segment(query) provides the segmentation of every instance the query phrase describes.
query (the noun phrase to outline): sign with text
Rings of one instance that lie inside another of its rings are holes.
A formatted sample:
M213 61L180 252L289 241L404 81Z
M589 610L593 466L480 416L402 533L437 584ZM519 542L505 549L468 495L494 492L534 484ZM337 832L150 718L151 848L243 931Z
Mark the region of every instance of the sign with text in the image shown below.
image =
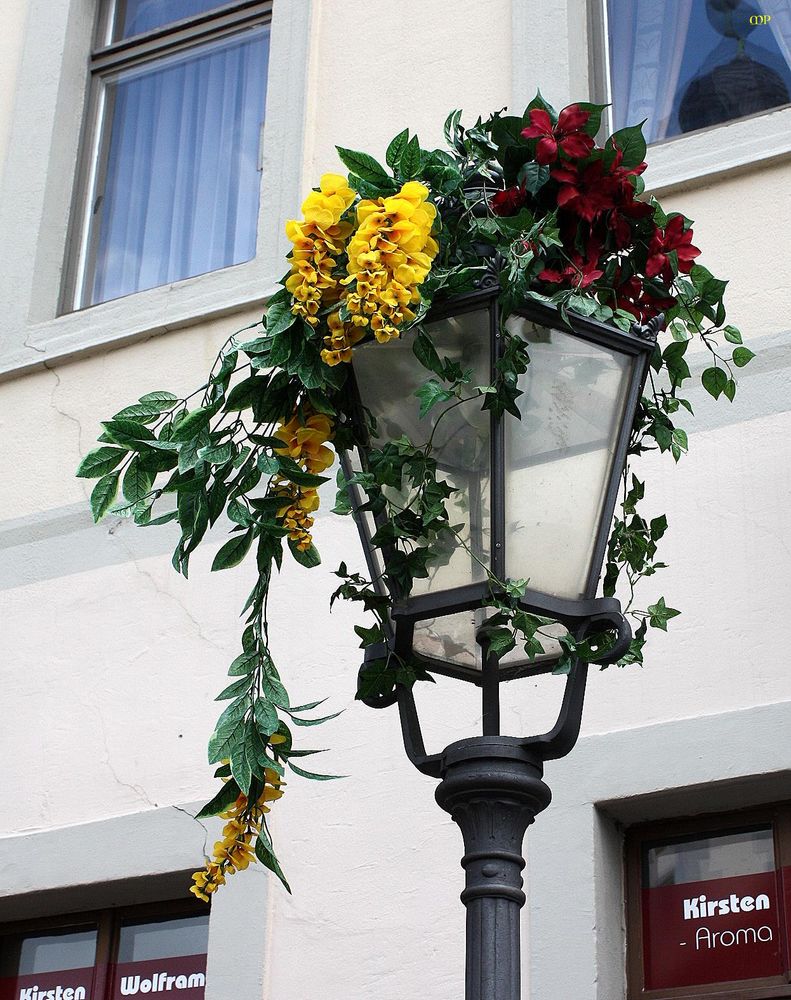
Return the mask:
M642 889L642 911L645 988L651 990L776 976L782 973L782 942L781 935L783 903L778 871Z
M0 1000L93 1000L92 986L94 975L93 967L27 975L0 979Z
M203 1000L205 993L206 954L200 955L124 963L116 965L113 971L111 997L115 1000L129 996L146 995L157 996L170 994L176 1000Z

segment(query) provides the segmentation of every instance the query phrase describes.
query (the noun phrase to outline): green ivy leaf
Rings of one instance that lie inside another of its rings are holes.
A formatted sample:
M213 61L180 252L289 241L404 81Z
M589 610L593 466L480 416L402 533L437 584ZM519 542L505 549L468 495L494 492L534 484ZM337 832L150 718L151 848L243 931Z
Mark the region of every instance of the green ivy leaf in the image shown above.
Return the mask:
M409 129L407 128L398 134L390 143L386 151L385 157L387 165L394 168L409 140Z
M412 343L412 352L424 368L441 376L443 375L443 366L438 354L431 340L422 327L420 327Z
M279 863L273 852L266 844L260 835L256 838L255 850L256 856L261 864L276 875L283 885L287 892L291 893L290 886L286 880Z
M301 768L289 760L288 765L294 772L300 776L310 780L326 781L331 780L337 780L346 777L346 775L334 775L322 774L305 770Z
M297 317L291 310L290 302L276 301L274 299L269 302L266 313L266 328L268 337L273 338L281 334L291 328L296 321Z
M94 522L98 522L110 508L115 500L118 491L119 473L115 472L104 476L97 482L91 494L90 505Z
M710 367L703 372L701 378L703 386L712 397L716 399L723 393L728 382L728 377L726 373L723 369L716 367Z
M321 563L320 555L314 544L304 551L299 549L296 542L290 538L288 543L292 556L298 563L307 568L313 568Z
M419 140L415 135L405 146L400 155L398 171L401 176L406 179L411 179L415 177L419 171L421 161Z
M421 400L420 411L420 418L425 417L432 408L439 403L450 400L454 395L452 391L444 387L435 379L430 379L413 394Z
M250 548L253 538L253 528L231 539L222 546L216 554L211 567L212 572L233 567L242 562Z
M145 468L139 455L135 455L128 467L123 479L122 490L124 497L131 502L137 501L144 497L150 491L154 478L153 474Z
M230 441L220 445L208 446L198 449L198 457L202 460L214 465L223 465L230 461L232 457L232 446Z
M112 471L129 452L123 449L103 446L92 450L82 460L76 472L76 476L82 478L96 478L101 477Z
M615 132L608 141L608 145L614 145L622 151L623 156L621 166L627 169L637 167L645 160L647 148L642 129L643 122L637 125L626 127Z
M735 366L741 368L748 364L756 355L749 348L743 347L738 347L733 350L732 360Z
M660 597L659 601L654 605L648 606L649 621L651 626L659 629L663 631L667 631L667 622L681 613L680 611L666 606L664 597Z
M375 185L392 183L392 179L381 164L368 154L336 146L336 149L341 160L350 171L364 180Z
M726 340L735 344L742 344L742 337L741 333L737 327L730 325L724 327L723 332Z
M183 442L195 437L208 423L211 417L211 411L207 408L201 407L188 413L177 423L171 436L171 441L178 442Z
M240 792L239 786L235 780L232 778L224 783L222 787L214 797L205 805L201 809L196 815L196 819L208 818L218 815L226 810L236 801L239 796Z

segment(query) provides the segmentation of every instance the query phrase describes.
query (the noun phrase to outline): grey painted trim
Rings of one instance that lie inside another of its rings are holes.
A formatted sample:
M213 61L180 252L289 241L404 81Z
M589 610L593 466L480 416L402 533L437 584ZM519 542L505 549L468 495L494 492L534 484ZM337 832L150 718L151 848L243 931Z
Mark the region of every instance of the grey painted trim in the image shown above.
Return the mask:
M188 892L189 873L201 867L221 827L218 820L199 821L194 818L198 805L172 806L61 828L0 838L0 871L4 872L0 893L0 920L13 920L166 899L177 899ZM230 997L254 998L263 996L268 944L269 876L261 869L251 868L231 879L214 899L210 913L206 1000L226 1000Z
M528 833L531 980L531 1000L555 1000L559 996L572 996L577 1000L622 1000L625 996L622 863L622 826L639 821L737 809L789 798L791 774L791 701L726 713L699 717L583 738L569 758L548 764L545 777L553 792L553 802Z
M144 338L242 309L262 306L275 287L287 249L283 222L298 203L301 175L312 0L281 0L273 10L257 257L252 261L59 316L56 309L67 238L72 185L79 160L79 143L96 0L31 0L24 50L21 58L6 166L0 187L0 231L9 236L0 246L0 296L6 307L0 338L0 376L17 374L91 350Z

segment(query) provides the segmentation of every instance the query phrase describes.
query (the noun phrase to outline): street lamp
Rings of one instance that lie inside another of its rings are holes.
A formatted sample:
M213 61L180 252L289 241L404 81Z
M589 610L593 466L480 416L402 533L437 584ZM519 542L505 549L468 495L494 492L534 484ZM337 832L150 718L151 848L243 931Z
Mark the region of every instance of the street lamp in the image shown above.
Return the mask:
M577 658L568 672L559 717L545 734L520 737L500 735L500 681L550 672L558 662L558 645L546 640L542 654L530 656L516 649L501 657L489 650L484 625L493 596L491 580L528 579L518 607L561 623L577 639L607 631L614 637L594 662L613 662L625 653L632 634L616 599L595 596L634 419L660 320L625 332L589 319L572 317L568 326L553 308L530 300L505 320L505 329L527 342L530 363L519 379L521 419L481 409L480 400L436 406L421 420L414 393L427 377L407 337L383 344L365 343L354 348L353 369L359 403L375 420L373 433L358 427L358 438L366 443L344 456L346 471L365 470L367 449L405 435L414 445L430 438L439 476L455 489L446 505L459 535L407 596L394 593L387 642L366 651L368 661L392 652L419 661L427 670L477 684L482 690L482 733L451 744L442 753L426 753L412 690L399 685L394 695L364 699L374 708L398 703L406 754L420 772L441 779L435 798L463 830L466 887L461 897L467 909L466 1000L519 1000L519 914L524 901L522 844L526 828L549 803L552 794L542 779L544 762L570 753L579 732L588 664ZM433 308L424 322L437 352L473 372L472 386L493 385L502 343L497 287L488 287ZM391 550L370 543L381 522L370 513L358 485L349 487L371 577L380 589Z

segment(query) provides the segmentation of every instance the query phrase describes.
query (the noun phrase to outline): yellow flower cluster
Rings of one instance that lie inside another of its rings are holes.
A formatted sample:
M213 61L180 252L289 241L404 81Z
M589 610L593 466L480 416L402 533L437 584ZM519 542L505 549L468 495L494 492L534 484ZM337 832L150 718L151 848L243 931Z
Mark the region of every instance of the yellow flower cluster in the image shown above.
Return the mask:
M345 243L353 228L350 222L341 222L342 216L352 204L356 195L341 175L325 174L321 179L319 191L312 191L302 205L303 221L291 220L286 223L286 233L294 248L289 257L292 272L286 281L286 287L293 297L292 312L314 327L318 324L318 313L322 305L337 301L340 296L339 282L332 274L337 258L343 251Z
M334 452L324 444L333 436L333 423L328 415L305 411L280 424L275 435L283 442L283 446L275 450L284 452L306 471L312 474L319 474L331 466L334 460ZM274 486L274 495L283 497L284 505L276 514L289 531L289 537L300 551L307 551L312 545L311 529L314 522L312 515L318 508L320 501L315 487L304 487L282 480Z
M321 353L322 360L329 366L334 366L342 362L350 362L352 357L352 346L365 336L365 329L348 322L341 321L340 310L328 314L327 321L330 332L329 336L324 337L324 348Z
M403 322L416 318L409 306L421 300L416 287L426 279L439 247L430 234L436 215L436 207L427 201L429 190L417 181L408 181L394 196L361 201L357 208L358 227L348 245L348 277L342 280L344 284L353 285L344 298L354 326L371 329L380 343L400 336L398 328Z
M227 821L223 829L223 839L215 843L213 856L204 869L193 874L190 890L198 899L208 902L211 895L226 881L226 877L246 868L255 857L253 842L260 832L263 816L270 811L268 803L283 796L283 783L275 770L267 768L265 772L266 782L263 792L255 802L249 802L246 796L241 794L233 805L219 816ZM270 737L270 743L280 742L285 738L276 734Z

